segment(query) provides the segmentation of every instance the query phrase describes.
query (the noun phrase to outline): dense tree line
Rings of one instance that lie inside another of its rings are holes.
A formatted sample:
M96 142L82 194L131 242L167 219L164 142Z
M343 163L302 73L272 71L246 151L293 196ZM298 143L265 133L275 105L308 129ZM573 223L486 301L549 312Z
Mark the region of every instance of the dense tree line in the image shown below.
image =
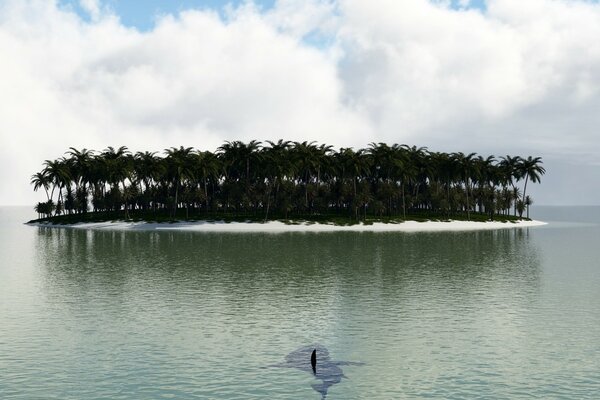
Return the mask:
M59 160L45 160L42 171L33 175L31 180L34 190L44 189L48 200L35 205L39 216L108 211L121 212L126 219L134 212L167 213L173 217L184 209L186 217L202 215L254 215L263 218L291 218L312 215L344 215L354 220L370 216L406 218L408 214L427 213L448 218L455 216L470 218L472 212L485 213L492 219L499 214L521 216L532 202L526 191L529 182L537 183L545 172L540 157L484 157L474 154L433 152L421 147L373 142L366 149L341 148L336 151L331 146L312 142L292 142L280 140L276 142L226 142L214 152L195 150L189 147L168 148L161 157L155 152L131 152L125 147L116 148L110 147L100 152L71 148Z

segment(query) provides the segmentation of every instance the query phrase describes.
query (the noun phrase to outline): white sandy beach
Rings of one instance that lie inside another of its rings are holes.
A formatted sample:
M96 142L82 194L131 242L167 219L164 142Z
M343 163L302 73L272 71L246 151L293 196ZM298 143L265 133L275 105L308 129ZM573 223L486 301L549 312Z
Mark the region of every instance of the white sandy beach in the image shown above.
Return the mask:
M546 225L545 221L499 222L448 221L450 222L431 221L423 222L409 221L401 223L374 223L369 225L359 224L344 226L329 224L310 223L288 224L278 221L270 221L265 223L243 222L207 222L203 221L168 223L122 222L81 223L66 225L58 225L39 223L34 223L30 225L51 227L102 230L111 230L154 231L173 230L203 232L260 232L271 233L294 232L339 232L343 231L364 232L424 232L447 231L465 231L522 228Z

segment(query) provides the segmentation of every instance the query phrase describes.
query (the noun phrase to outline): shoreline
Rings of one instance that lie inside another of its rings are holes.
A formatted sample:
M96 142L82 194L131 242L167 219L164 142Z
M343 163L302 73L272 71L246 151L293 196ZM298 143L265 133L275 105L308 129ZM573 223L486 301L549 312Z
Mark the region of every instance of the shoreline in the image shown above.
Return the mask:
M370 224L339 225L303 222L286 224L280 221L269 221L264 223L250 222L198 221L166 223L113 221L109 222L92 222L69 224L35 223L25 223L30 226L95 230L140 231L176 231L199 232L218 232L241 233L245 232L264 233L309 232L430 232L468 231L525 228L547 225L546 222L534 220L527 221L505 222L492 221L484 222L450 220L452 221L428 221L424 222L408 221L397 223L387 223L377 222Z

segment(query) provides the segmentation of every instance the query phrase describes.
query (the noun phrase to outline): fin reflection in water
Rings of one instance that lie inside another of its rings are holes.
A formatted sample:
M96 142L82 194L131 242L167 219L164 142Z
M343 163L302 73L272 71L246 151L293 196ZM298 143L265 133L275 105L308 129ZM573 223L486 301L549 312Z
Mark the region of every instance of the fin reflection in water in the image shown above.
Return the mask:
M330 387L341 382L342 378L346 378L340 366L361 366L365 364L361 362L339 361L331 360L329 352L325 347L317 344L307 346L302 347L285 356L285 362L278 364L272 365L272 367L289 368L295 368L312 374L321 382L312 385L313 389L320 393L322 399L326 399L327 394Z

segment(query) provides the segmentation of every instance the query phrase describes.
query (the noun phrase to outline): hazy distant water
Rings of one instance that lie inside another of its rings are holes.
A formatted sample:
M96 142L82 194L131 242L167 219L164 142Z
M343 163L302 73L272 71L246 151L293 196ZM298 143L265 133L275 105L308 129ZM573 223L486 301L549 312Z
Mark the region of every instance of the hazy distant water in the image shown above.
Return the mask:
M161 398L238 399L320 399L320 394L313 390L314 376L295 369L263 368L281 362L288 352L317 341L328 348L333 359L365 362L364 366L343 366L346 379L330 388L327 399L454 398L599 398L600 386L600 209L534 207L531 217L554 222L545 227L484 232L407 234L403 233L221 234L165 232L119 232L37 228L20 224L33 216L27 209L0 208L0 399L156 399Z

